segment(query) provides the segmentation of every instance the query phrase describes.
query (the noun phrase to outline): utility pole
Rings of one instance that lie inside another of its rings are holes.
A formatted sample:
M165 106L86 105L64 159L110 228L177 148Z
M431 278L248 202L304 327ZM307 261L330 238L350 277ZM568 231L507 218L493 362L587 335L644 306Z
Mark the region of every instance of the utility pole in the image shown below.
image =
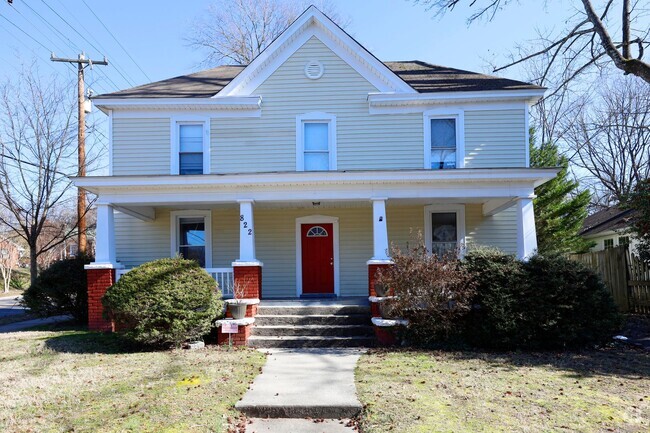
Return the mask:
M64 62L73 64L77 64L78 70L78 171L77 176L82 177L86 175L85 133L85 108L84 71L86 67L96 65L108 65L108 60L104 57L103 61L95 61L90 59L86 59L84 53L79 54L78 59L61 58L55 57L53 52L51 56L51 61L56 62ZM86 229L86 195L84 189L78 188L77 207L78 229L78 253L86 253L87 248Z

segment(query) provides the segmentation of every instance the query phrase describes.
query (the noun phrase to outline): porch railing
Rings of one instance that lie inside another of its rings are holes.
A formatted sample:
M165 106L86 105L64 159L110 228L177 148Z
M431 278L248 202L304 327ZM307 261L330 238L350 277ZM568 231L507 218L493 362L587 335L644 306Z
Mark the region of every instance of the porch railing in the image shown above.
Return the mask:
M205 268L206 272L208 272L215 280L224 297L233 297L234 275L233 268ZM121 276L130 271L130 269L116 269L116 282L121 278Z

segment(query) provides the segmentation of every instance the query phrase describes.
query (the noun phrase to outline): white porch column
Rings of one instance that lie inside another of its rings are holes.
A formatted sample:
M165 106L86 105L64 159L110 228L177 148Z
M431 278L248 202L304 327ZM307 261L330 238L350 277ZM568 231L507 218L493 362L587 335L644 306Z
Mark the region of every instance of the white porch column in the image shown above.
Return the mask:
M516 203L517 215L517 258L525 260L535 253L537 247L537 243L534 212L532 197L518 198Z
M390 262L387 228L386 207L386 202L387 198L372 198L373 212L373 255L371 262L377 263L386 262Z
M256 257L254 220L253 213L253 200L246 199L244 200L238 200L240 207L240 214L239 218L240 222L240 254L237 262L243 262L249 264L261 264Z
M94 265L101 265L107 267L117 267L115 247L114 217L113 208L109 203L102 202L98 202L96 206L97 210L95 260Z

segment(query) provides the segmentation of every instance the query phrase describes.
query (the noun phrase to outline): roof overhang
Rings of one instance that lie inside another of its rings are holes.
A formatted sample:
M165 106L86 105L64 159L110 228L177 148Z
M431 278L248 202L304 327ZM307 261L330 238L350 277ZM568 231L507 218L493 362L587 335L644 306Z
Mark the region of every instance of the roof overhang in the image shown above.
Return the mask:
M401 198L479 198L510 197L530 197L534 192L534 188L555 177L559 168L505 168L500 169L413 170L387 171L284 172L280 173L238 174L182 176L174 175L79 177L72 178L75 185L99 196L99 200L110 203L148 205L154 206L175 203L231 203L245 198L258 201L327 200L367 200L372 197Z
M392 93L386 92L370 93L368 96L369 105L371 109L381 109L401 107L421 107L442 104L460 103L511 102L521 102L529 104L533 104L543 97L545 89L526 89L524 90L504 90L482 91L460 91L446 92L424 93L413 94L409 93Z
M110 110L178 110L191 111L195 110L206 111L218 111L222 110L237 111L255 111L260 110L262 102L261 96L222 96L224 97L204 98L154 98L94 99L93 102L99 109L106 113Z

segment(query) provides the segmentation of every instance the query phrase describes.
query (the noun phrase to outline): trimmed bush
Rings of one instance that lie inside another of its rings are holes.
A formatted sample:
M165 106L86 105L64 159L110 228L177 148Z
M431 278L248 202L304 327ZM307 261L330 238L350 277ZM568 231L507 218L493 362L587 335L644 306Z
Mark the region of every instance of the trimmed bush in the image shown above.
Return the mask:
M453 253L444 257L428 254L426 247L420 241L416 247L409 247L403 252L393 246L391 254L394 265L380 272L377 280L391 291L395 298L380 303L382 315L386 318L403 318L409 320L409 324L404 333L404 337L408 343L421 346L430 346L435 343L448 340L457 335L460 328L457 323L469 312L471 306L470 302L474 294L472 281L469 274Z
M142 344L154 346L178 346L186 341L200 338L209 332L213 321L222 310L223 306L215 281L197 262L180 258L170 258L149 262L135 268L122 276L119 281L108 289L102 300L106 315L114 321L117 329L129 339Z
M617 311L611 295L598 275L583 265L560 256L535 256L525 263L497 251L482 250L468 253L464 265L474 277L477 293L475 300L477 306L470 316L467 328L467 338L473 345L502 349L547 349L588 346L608 341L621 325L621 316Z
M24 291L22 304L38 316L44 317L60 315L72 315L79 323L86 323L88 312L87 287L87 278L84 266L92 261L91 257L80 255L74 258L57 261L39 274L34 284Z

